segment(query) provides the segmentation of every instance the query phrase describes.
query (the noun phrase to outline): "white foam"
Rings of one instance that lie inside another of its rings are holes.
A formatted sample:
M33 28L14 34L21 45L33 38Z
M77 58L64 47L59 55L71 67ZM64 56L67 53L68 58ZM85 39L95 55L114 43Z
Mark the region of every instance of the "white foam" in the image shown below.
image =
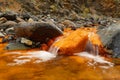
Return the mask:
M24 64L31 61L34 57L35 58L38 59L33 62L34 63L44 62L52 59L56 57L57 56L53 54L46 51L33 51L31 52L27 52L26 55L22 55L17 57L13 60L14 62L15 63L10 63L7 65L19 65Z
M33 58L38 58L42 60L43 61L47 61L56 57L55 55L49 52L45 51L37 51L33 52L28 52L29 55Z
M104 65L105 66L100 65L101 68L108 68L113 66L114 64L104 59L105 58L98 55L94 55L87 52L79 52L81 53L76 53L75 55L89 58L93 60L94 61L93 65L96 63L104 64L108 64L106 66ZM90 63L91 65L93 64L91 63Z
M12 66L16 65L20 65L31 61L28 59L20 60L18 59L14 59L14 63L9 63L8 65Z

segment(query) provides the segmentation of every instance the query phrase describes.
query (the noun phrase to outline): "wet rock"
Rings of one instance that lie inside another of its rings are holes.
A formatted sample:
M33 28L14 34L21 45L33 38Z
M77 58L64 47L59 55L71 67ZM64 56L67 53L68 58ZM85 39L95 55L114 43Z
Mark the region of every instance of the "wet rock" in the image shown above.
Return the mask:
M6 29L12 27L14 27L17 23L13 21L8 21L2 24L0 24L0 29Z
M7 39L9 41L7 42L14 41L15 39L14 35L9 35Z
M32 23L20 23L16 25L15 29L15 33L17 37L23 37L31 40L35 42L39 42L44 43L47 38L54 38L63 34L61 30L56 26L49 23L43 23L36 22Z
M4 13L3 14L1 17L4 17L8 20L16 20L17 13L16 13L12 11L8 11Z
M2 39L1 43L11 42L12 40L12 42L16 40L15 39L14 35L10 35L6 37L4 37L6 36L2 37Z
M3 37L2 36L2 41L0 43L5 43L9 40L7 39Z
M8 45L4 48L7 50L23 50L30 49L30 47L28 47L23 44L16 42L12 42L8 43Z
M119 57L120 59L120 22L116 22L118 23L115 23L107 27L101 28L103 29L98 30L98 34L99 34L104 46L113 51L113 57Z

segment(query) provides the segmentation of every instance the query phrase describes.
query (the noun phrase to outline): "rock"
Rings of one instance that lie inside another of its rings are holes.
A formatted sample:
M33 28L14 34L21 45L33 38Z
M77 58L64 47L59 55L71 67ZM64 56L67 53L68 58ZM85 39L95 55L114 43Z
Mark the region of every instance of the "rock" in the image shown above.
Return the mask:
M36 14L36 16L35 16L33 15L29 18L31 18L35 21L38 21L39 19Z
M25 22L22 18L18 17L16 18L16 22Z
M70 19L73 20L79 20L80 18L78 14L76 12L72 11L70 15Z
M12 42L8 43L8 45L4 48L7 50L23 50L30 49L30 47L28 47L23 44L16 42Z
M4 16L3 15L2 11L1 13L0 11L0 17Z
M11 28L8 28L5 30L6 34L15 34L14 29L14 27L9 27Z
M74 30L76 29L76 27L75 23L69 20L66 20L61 23L62 24L67 28L70 28Z
M13 21L8 21L2 24L0 24L0 29L5 29L15 26L17 23Z
M32 16L27 12L25 12L20 15L22 19L27 20Z
M114 55L113 53L113 57L119 57L120 59L120 22L116 22L118 23L115 23L107 27L101 28L103 29L98 30L98 34L99 34L104 46L113 51Z
M54 38L63 34L61 30L56 26L49 23L41 23L37 22L31 23L27 23L23 22L25 23L20 23L16 25L15 29L15 33L17 37L23 37L31 40L35 42L39 42L44 43L47 38Z
M26 44L24 45L32 46L33 42L32 41L25 38L21 38L21 43Z
M107 27L101 28L103 29L98 29L98 32L97 33L99 34L102 41L105 47L106 45L107 47L108 43L109 45L112 39L116 34L120 32L120 23L119 22L114 24L113 24Z
M116 58L120 58L120 32L118 33L112 38L112 42L108 45L108 48L112 50L114 52L113 57Z
M35 21L31 18L29 18L28 21L30 23L34 22Z
M6 37L4 37L6 36L2 37L2 39L1 43L4 43L12 41L12 42L16 40L15 39L14 35L10 35Z
M2 17L0 19L0 24L4 23L8 20L6 18Z
M15 12L11 11L8 11L4 13L3 14L1 17L4 17L8 20L16 20L16 18L17 14Z
M0 37L4 37L5 35L4 34L0 32Z

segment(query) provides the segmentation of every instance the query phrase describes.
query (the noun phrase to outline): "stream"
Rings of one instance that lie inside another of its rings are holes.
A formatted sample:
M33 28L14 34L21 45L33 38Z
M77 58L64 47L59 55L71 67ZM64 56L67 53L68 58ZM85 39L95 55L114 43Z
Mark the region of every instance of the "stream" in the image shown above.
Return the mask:
M57 51L57 49L53 49L53 53L52 53L45 51L39 51L39 49L26 50L22 51L10 51L2 50L2 48L4 45L5 44L0 44L1 49L0 62L0 80L119 80L120 78L120 65L118 65L114 63L114 59L106 59L103 57L96 55L91 54L87 52L81 52L79 55L79 53L72 56L57 56L56 54L52 54ZM118 60L116 59L116 61L120 61Z

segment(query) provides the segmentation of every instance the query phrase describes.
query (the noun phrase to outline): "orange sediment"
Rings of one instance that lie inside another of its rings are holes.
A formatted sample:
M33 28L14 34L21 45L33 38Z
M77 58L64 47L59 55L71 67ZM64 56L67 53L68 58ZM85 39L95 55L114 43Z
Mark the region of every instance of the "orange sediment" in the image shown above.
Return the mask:
M96 29L94 28L79 28L81 29L77 29L77 30L72 32L68 35L66 36L65 34L65 37L54 43L54 46L59 47L59 54L64 54L71 55L71 54L84 51L88 40L90 40L94 46L95 45L102 46L102 44L100 40L98 35L96 33Z

